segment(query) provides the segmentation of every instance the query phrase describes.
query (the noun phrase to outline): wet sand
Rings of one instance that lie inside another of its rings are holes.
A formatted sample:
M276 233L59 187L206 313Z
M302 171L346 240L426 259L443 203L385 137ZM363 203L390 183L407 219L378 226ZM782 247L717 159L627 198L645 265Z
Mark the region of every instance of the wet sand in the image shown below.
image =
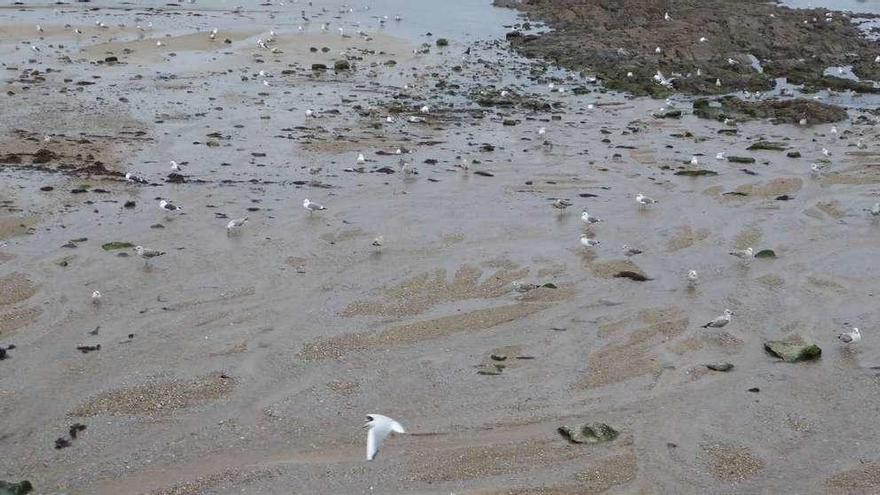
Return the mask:
M523 28L514 11L463 1L452 9L390 1L364 8L251 6L235 14L223 2L158 10L64 7L0 8L3 61L0 139L0 346L14 345L0 367L0 480L30 479L40 494L423 493L449 494L734 493L868 493L880 489L872 412L877 406L877 292L880 224L865 211L880 197L879 150L871 97L820 91L821 100L847 108L848 119L835 125L774 125L762 119L728 124L692 115L692 99L651 100L607 91L589 78L522 57L504 39L504 31ZM389 414L414 434L391 437L373 463L365 462L363 419L367 413ZM816 362L784 363L764 352L762 343L798 333L824 350ZM602 421L621 433L612 443L571 445L556 432L557 426ZM147 266L131 249L102 249L114 240L166 251ZM727 252L748 247L774 250L778 257L741 261ZM844 348L835 336L854 324L866 335L860 345ZM700 328L728 307L736 312L732 324L720 329ZM54 448L75 422L86 426L66 448ZM226 222L246 215L251 220L239 234L227 235ZM746 149L760 141L784 142L784 151ZM172 215L156 207L162 197L184 207ZM301 207L305 197L328 207L311 215ZM643 209L632 199L639 191L659 201ZM584 231L602 242L588 251L578 241ZM670 106L684 110L679 120L654 116ZM605 221L587 226L578 218L583 208ZM755 158L751 164L714 159L717 154ZM709 371L706 363L734 363L729 372ZM699 271L700 285L688 290L685 274ZM170 177L169 160L181 163L183 179ZM417 176L400 173L400 158L419 170ZM564 212L550 206L561 197L574 203ZM146 178L147 184L125 182L126 171ZM618 277L621 271L643 274L647 282ZM676 175L683 170L710 170L715 175ZM814 175L809 165L824 160L828 166ZM623 243L645 252L625 257ZM300 33L300 8L311 18ZM333 70L343 58L353 69Z

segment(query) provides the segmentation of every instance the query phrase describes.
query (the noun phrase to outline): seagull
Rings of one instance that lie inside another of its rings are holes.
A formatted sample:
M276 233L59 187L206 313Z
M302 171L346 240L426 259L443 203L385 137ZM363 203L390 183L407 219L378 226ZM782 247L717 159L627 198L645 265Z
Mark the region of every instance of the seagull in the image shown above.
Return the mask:
M430 112L430 107L427 105L425 105L420 108L420 112L424 114L426 114Z
M707 41L707 38L705 37L701 37L699 40L700 43L702 43Z
M833 134L837 134L838 132L836 126L832 126L830 130L830 133Z
M36 30L39 32L43 32L43 27L42 29L41 25L37 24L36 26Z
M305 116L308 117L312 117L314 114L313 110L309 109L307 109L305 113Z
M315 211L325 210L325 207L319 204L311 202L309 199L304 199L303 204L303 208L307 209L311 214Z
M214 28L209 35L209 39L213 40L215 39L218 32L218 28Z
M181 167L180 166L176 161L172 160L170 162L170 167L172 171L179 172L181 171Z
M597 223L602 221L600 218L594 217L589 214L586 209L582 211L581 220L585 223L589 225L590 224Z
M148 249L139 245L134 248L138 256L145 260L145 266L148 266L151 259L166 254L165 252L154 249Z
M366 161L365 157L363 153L359 153L356 160L357 164L364 164Z
M866 149L867 147L862 138L859 138L857 142L856 147L859 149Z
M40 48L34 45L31 45L31 49L36 52L40 52L41 51Z
M718 152L715 157L717 161L718 160L723 160L724 158L724 153L722 152Z
M182 208L169 202L165 200L161 200L159 203L159 207L164 210L172 212L180 211Z
M101 292L97 290L94 290L91 295L91 299L93 304L99 304L102 296Z
M871 209L869 210L871 215L876 217L880 215L880 202L878 202L873 205Z
M860 342L861 338L860 330L854 326L851 332L847 332L841 333L838 337L843 343L847 344Z
M372 242L371 245L378 248L382 246L384 241L384 237L382 235L378 235Z
M125 174L125 177L126 181L131 182L135 182L144 184L148 183L148 181L129 172Z
M396 421L386 416L378 414L367 414L367 421L363 428L368 429L366 457L368 461L372 461L378 452L382 443L392 432L397 433L406 433L403 427Z
M542 126L538 130L538 134L542 136L546 134L546 128Z
M584 247L588 248L596 246L600 244L600 241L593 239L589 238L586 233L580 237L580 242Z
M689 270L688 275L687 273L688 286L692 288L697 286L698 280L698 274L696 270Z
M823 148L822 150L822 154L826 156L830 156L831 154L830 150L826 149L828 148Z
M657 48L656 46L655 53L660 54L661 52L661 48L658 46Z
M466 158L462 157L460 162L456 164L456 167L461 168L465 171L468 171L470 166L470 161Z
M816 176L820 175L824 166L817 163L813 163L811 166L811 174L815 176Z
M754 253L753 248L749 247L745 249L734 249L728 253L732 255L742 259L746 259L754 257Z
M564 210L572 205L572 204L569 200L563 199L559 199L555 200L552 204L553 208Z
M664 19L667 21L671 21L672 19L668 12L665 12L664 15Z
M645 206L651 204L657 203L657 201L642 194L643 193L638 193L635 198L635 201L641 205L641 206Z
M229 221L226 226L227 230L227 233L231 233L238 230L245 225L248 221L248 217L244 217L242 218L234 219Z
M637 248L629 246L628 244L624 244L622 247L624 255L628 257L638 255L643 253L643 251Z
M725 309L724 314L703 325L703 328L720 328L726 326L731 321L733 313L730 309Z
M156 44L157 47L161 47L165 45L164 44L162 41L157 41Z
M404 160L400 158L399 164L402 174L406 177L410 177L418 174L418 170L411 166Z
M692 156L690 163L691 165L696 166L698 165L698 159L696 156Z
M716 87L721 87L722 85L720 79L716 78L716 82L715 83Z
M806 118L801 118L799 121L799 125L804 126L806 126L808 122Z

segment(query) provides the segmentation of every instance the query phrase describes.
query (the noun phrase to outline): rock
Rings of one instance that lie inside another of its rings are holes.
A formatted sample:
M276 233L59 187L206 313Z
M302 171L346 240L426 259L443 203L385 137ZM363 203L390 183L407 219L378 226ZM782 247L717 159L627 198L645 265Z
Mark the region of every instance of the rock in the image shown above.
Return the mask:
M474 175L477 175L487 177L494 177L494 174L484 171L476 171L475 170Z
M54 187L50 186L44 186L40 188L40 191L47 192L54 190Z
M186 181L184 176L178 173L174 172L171 172L166 178L166 182L171 183L185 183Z
M789 151L786 155L787 157L792 158L801 158L801 153L798 151Z
M341 59L340 60L336 60L334 63L334 70L338 72L341 71L346 71L351 69L351 65L347 60Z
M703 169L699 169L695 170L681 170L677 171L674 175L679 176L689 176L693 177L704 176L712 176L719 175L715 171Z
M449 45L449 41L445 38L438 38L436 41L436 45L439 47L444 47Z
M558 432L571 443L579 444L586 443L598 443L612 441L620 434L617 431L608 425L603 423L589 423L579 426L562 426L558 428Z
M0 361L1 361L8 358L7 351L5 348L1 347L0 348Z
M661 112L654 112L653 117L660 119L678 119L682 117L682 111L677 109L672 110L668 110Z
M652 280L652 279L641 273L636 272L632 271L620 271L613 276L616 278L628 278L634 281L640 281L638 282L648 281Z
M25 495L29 493L33 490L32 484L26 480L15 483L2 480L0 480L0 495Z
M311 69L314 71L326 71L328 68L325 64L317 63L313 64L312 63Z
M754 256L756 258L775 258L776 254L774 250L770 249L765 249L757 252Z
M58 158L58 157L54 152L44 149L40 149L33 155L32 162L34 164L44 164Z
M131 200L124 202L124 208L133 208L136 206L136 202Z
M507 126L513 126L517 125L517 121L514 119L505 119L502 121L502 125Z
M735 366L733 364L724 362L725 363L712 363L704 365L709 369L714 371L725 372L732 370Z
M107 63L114 63L118 62L118 57L114 56L107 56L109 57L105 57L104 62Z
M134 244L124 241L112 241L102 245L102 249L106 251L110 251L122 249L133 248Z
M783 340L769 341L764 344L765 350L771 354L782 359L786 362L792 363L805 360L811 360L818 359L821 355L821 350L817 345L806 342L802 336L795 334Z
M732 156L728 156L727 159L729 162L736 163L749 163L747 164L755 163L755 158L749 157Z
M749 150L757 150L780 151L785 151L786 147L781 143L769 141L762 140L753 144L746 149Z

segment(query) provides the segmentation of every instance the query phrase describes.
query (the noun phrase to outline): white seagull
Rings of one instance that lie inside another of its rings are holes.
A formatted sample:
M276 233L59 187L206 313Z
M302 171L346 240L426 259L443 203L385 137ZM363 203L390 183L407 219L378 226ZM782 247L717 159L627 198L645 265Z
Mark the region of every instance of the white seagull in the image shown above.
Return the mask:
M754 258L754 253L753 248L749 247L745 249L734 249L728 253L742 259Z
M373 246L378 248L382 246L384 241L384 236L380 235L375 238L371 244Z
M869 211L872 216L880 216L880 202L876 202Z
M165 252L154 249L148 249L139 245L134 248L138 256L145 260L145 266L148 266L151 259L166 254Z
M589 224L597 223L602 221L600 218L594 217L589 214L586 209L582 211L581 219L584 223Z
M696 270L689 270L688 275L687 273L688 286L692 288L696 286L698 282L698 274Z
M580 242L584 247L588 248L596 246L600 244L600 241L593 239L589 238L587 234L583 234L580 238Z
M643 193L638 193L635 198L635 201L641 205L642 206L646 206L652 204L657 203L657 201L642 194Z
M170 162L170 167L172 171L179 172L181 171L181 167L180 166L176 161L172 160Z
M724 314L703 325L703 328L720 328L725 326L731 322L732 317L734 313L730 309L725 309Z
M572 205L572 203L568 200L560 198L560 199L555 200L552 204L553 208L564 210Z
M365 157L363 153L359 153L356 160L357 164L364 164L366 161Z
M312 202L308 199L304 199L303 204L303 208L308 210L310 214L316 211L325 210L326 208L322 205Z
M164 210L171 212L176 212L182 210L182 208L169 202L170 201L162 200L159 203L159 207Z
M248 217L242 217L244 218L233 219L228 222L226 227L227 229L227 233L231 233L240 229L249 221Z
M861 338L860 330L854 326L851 332L847 332L841 333L838 337L843 343L847 344L860 342Z
M101 300L102 295L100 291L96 290L94 290L91 295L91 299L93 304L99 304Z
M724 153L722 152L718 152L716 155L716 160L723 160L724 158Z
M126 181L131 182L143 183L144 184L148 183L148 181L129 172L125 174L125 177Z
M644 252L642 250L628 245L629 244L624 244L622 247L623 252L625 256L629 257L641 254Z
M377 454L382 443L392 432L401 434L406 433L403 427L396 421L389 417L378 414L367 414L367 421L363 428L368 429L366 459L371 462Z

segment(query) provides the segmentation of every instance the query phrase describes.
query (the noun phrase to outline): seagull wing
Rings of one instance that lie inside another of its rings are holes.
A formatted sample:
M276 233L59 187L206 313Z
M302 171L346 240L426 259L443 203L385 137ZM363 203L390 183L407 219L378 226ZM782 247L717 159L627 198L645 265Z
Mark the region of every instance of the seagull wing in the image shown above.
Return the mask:
M840 335L839 334L839 338L842 342L847 343L851 343L853 339L851 335L845 333Z
M377 426L369 429L367 437L367 450L366 455L368 461L372 461L375 457L379 450L381 443L387 435L387 431L383 429L383 431L378 431Z
M403 427L398 422L394 421L392 421L390 425L390 430L396 433L402 433L400 434L406 433Z

